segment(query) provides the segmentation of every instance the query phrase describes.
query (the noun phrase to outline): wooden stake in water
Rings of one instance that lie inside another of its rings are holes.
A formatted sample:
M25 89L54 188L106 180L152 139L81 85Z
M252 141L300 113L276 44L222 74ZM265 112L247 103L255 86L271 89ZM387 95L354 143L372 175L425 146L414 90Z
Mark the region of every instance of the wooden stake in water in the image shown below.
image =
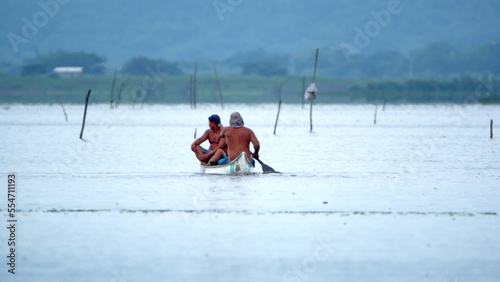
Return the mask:
M310 100L310 132L314 131L313 130L313 121L312 114L313 104L313 100Z
M218 74L216 69L214 66L214 73L217 87L219 95L219 99L221 104L221 108L224 109L223 99L220 85Z
M319 48L316 49L315 62L314 66L313 77L312 81L314 84L315 80L317 67L318 59L319 52Z
M197 132L197 128L195 128L194 135L194 139L196 139Z
M127 76L127 77L123 83L121 83L118 96L116 103L115 108L117 108L121 100L121 95L124 87L127 81L129 80L130 76L131 75Z
M194 74L193 79L193 105L194 109L196 109L197 97L197 64L195 64Z
M142 109L144 104L146 100L149 96L149 92L151 91L147 90L146 89L146 93L141 103L141 109Z
M302 99L302 109L304 109L305 98L304 95L306 89L305 86L305 82L306 78L307 77L303 76L302 83L302 95L301 93Z
M318 58L319 52L319 48L316 49L315 61L313 74L312 83L315 83L316 72L317 68ZM312 132L313 128L313 120L312 116L313 100L315 99L311 99L310 102L310 132Z
M275 135L276 133L277 126L280 112L282 100L280 98L279 102L277 115L274 128L273 134Z
M86 99L84 111L83 121L82 122L82 126L80 134L80 139L83 140L83 138L82 138L85 125L87 109L88 105L89 98L91 91L89 88L86 98Z
M372 84L370 84L371 93L374 101L375 106L374 119L374 125L376 125L377 121L377 114L378 108L377 99L376 95L374 91L374 85Z
M60 105L63 111L65 118L66 122L68 122L67 114L66 113L60 97L57 93L56 95L57 97Z
M190 108L193 108L193 76L191 73L190 77L189 86L190 104Z
M113 107L113 100L114 90L116 82L116 79L117 69L115 69L113 78L112 83L112 85L110 95L110 109L114 108Z
M491 119L490 124L490 139L493 139L493 119Z
M283 83L280 84L279 93L279 102L277 115L274 128L273 134L275 135L276 133L277 126L280 112L282 100L281 98L282 96L282 89Z
M134 95L132 108L135 108L135 103L136 105L137 101L142 94L141 90L136 90L136 92L132 94Z

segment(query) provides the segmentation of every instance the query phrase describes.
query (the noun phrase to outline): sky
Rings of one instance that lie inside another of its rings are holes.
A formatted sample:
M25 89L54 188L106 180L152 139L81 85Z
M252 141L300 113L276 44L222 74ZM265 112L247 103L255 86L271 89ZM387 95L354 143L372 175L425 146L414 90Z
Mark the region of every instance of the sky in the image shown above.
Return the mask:
M354 48L367 54L386 50L406 53L427 43L435 41L447 41L464 48L486 43L500 38L500 0L443 0L439 1L421 0L375 0L371 1L355 0L319 0L307 2L299 0L212 0L204 1L146 0L142 1L122 0L28 0L24 1L4 0L0 4L0 10L5 12L0 19L0 62L20 62L38 54L60 50L92 52L107 58L109 65L118 65L135 56L143 56L173 60L223 59L238 53L259 49L276 53L309 54L317 48Z

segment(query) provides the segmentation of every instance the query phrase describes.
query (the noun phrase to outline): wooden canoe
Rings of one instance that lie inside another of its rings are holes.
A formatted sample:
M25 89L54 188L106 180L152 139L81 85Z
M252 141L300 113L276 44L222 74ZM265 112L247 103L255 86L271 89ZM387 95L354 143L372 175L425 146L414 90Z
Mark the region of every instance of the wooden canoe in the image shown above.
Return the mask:
M230 163L221 165L213 166L204 166L200 165L200 173L209 174L250 174L255 173L255 167L248 160L244 151L237 158Z

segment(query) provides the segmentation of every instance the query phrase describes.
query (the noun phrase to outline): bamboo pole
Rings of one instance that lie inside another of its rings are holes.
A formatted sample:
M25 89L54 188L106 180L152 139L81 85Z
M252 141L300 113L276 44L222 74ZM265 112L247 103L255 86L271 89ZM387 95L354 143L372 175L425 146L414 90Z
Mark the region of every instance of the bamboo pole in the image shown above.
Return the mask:
M316 74L318 59L319 52L319 48L316 49L315 61L313 74L312 83L315 83ZM310 132L312 132L313 128L313 116L312 118L313 100L315 99L311 99L310 102Z
M216 69L214 66L214 73L217 87L219 95L219 99L221 104L221 108L224 109L223 99L220 85L218 74Z
M116 103L115 108L117 108L121 100L121 97L122 91L124 87L124 86L129 79L130 78L130 74L125 80L125 81L121 83L118 96Z
M144 104L146 100L149 96L149 92L151 91L147 90L146 89L146 93L141 103L141 109L142 109Z
M373 98L373 101L375 105L374 120L374 125L376 125L377 121L377 114L378 108L377 99L374 89L374 85L372 84L370 84L371 94Z
M301 97L302 103L302 109L304 109L305 99L304 94L305 96L305 82L306 78L307 77L303 76L302 83L302 96L301 94L302 99Z
M189 96L190 102L190 108L193 108L193 76L191 73L190 77L189 86L189 92L190 98Z
M310 132L312 132L313 128L313 121L312 114L313 104L313 100L310 100Z
M314 83L315 82L316 72L318 60L319 50L319 48L316 49L315 62L313 76L312 82Z
M274 128L273 135L276 135L276 131L279 117L280 113L281 105L282 104L282 100L280 98L279 102L277 115Z
M193 105L194 109L196 109L197 97L197 64L195 64L194 74L193 81Z
M493 119L491 119L490 122L490 139L493 139Z
M57 94L56 95L57 97L60 105L63 111L65 118L66 122L68 122L68 120L66 112L61 100L60 96Z
M114 75L113 77L111 90L110 95L110 109L114 108L113 107L113 100L114 90L116 82L116 78L117 70L115 67Z
M277 134L276 133L277 126L280 112L282 101L282 89L283 83L281 83L279 89L279 102L277 115L274 128L273 135Z
M83 121L82 122L82 126L80 134L80 139L83 140L85 140L82 138L85 125L87 110L89 98L91 91L89 88L86 98L86 99L84 111Z
M140 90L139 90L134 93L131 94L135 96L134 97L132 104L132 108L135 108L135 104L136 104L138 98L138 94Z

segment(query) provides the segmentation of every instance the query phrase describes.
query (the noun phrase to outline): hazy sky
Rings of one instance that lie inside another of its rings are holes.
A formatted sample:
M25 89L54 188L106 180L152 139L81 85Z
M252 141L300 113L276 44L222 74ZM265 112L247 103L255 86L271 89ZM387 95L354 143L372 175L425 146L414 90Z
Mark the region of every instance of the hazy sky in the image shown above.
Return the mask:
M307 2L300 0L251 0L166 1L158 0L129 1L119 0L24 0L1 0L0 7L3 15L0 19L0 61L18 61L36 54L59 50L94 52L109 59L109 64L118 64L138 55L175 60L198 58L225 58L236 53L261 48L273 52L301 54L311 52L316 48L354 48L367 53L383 50L407 52L426 43L441 40L448 41L461 47L470 47L500 38L500 0L443 0L439 1L423 0L375 0L371 1L353 0L320 0Z

